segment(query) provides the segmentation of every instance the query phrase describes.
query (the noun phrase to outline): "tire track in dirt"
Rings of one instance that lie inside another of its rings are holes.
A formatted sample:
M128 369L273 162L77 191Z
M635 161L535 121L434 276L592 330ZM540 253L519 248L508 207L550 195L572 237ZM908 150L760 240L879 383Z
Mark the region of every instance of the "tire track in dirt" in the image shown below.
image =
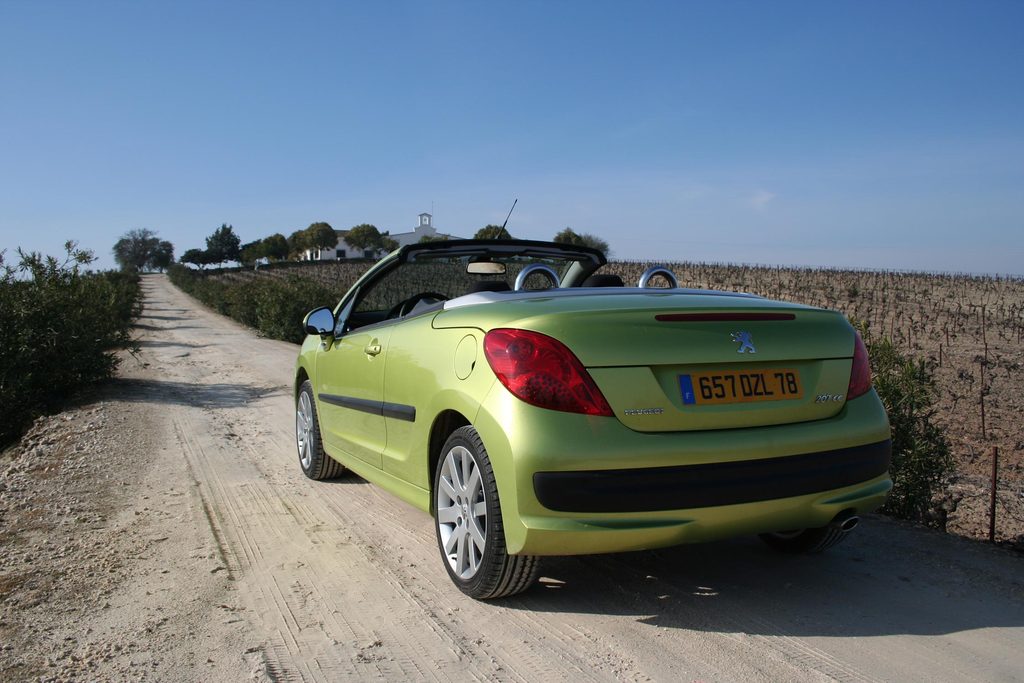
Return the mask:
M368 552L367 538L354 543L350 534L341 530L358 527L347 517L333 519L323 503L315 502L313 507L294 495L294 487L268 487L257 484L266 478L254 462L234 462L217 443L211 446L195 435L214 432L213 425L198 424L187 413L174 416L179 441L192 467L208 509L219 511L210 514L214 536L225 540L222 544L229 571L257 589L252 613L267 616L277 633L269 647L268 668L284 672L288 667L272 660L279 651L283 662L304 662L313 653L312 661L302 663L302 680L331 680L338 676L382 676L386 678L433 678L418 662L436 660L437 643L424 643L407 635L422 633L414 629L394 638L394 626L405 627L401 615L406 614L410 622L422 620L414 601L395 601L390 595L403 596L400 584L388 575L386 586L381 582L379 559ZM364 625L375 621L360 613L350 619L333 596L357 592L364 603L369 597L391 603L383 613L400 616L398 623L387 629ZM363 559L362 565L375 571L359 577L347 573L343 582L334 581L331 558L342 545L355 550ZM451 646L453 668L443 678L469 673L482 680L492 672L458 661L459 648ZM358 651L347 653L338 643L357 644ZM385 633L392 644L384 655L381 649ZM414 651L407 654L395 649L394 642ZM212 419L215 424L217 411L204 410ZM308 596L315 593L324 599L309 601ZM283 583L281 574L288 574L292 579ZM318 553L313 546L330 546ZM385 586L392 594L382 595Z
M387 660L373 652L381 641L379 632L360 618L347 618L333 598L339 592L344 595L346 586L337 585L331 578L331 567L323 566L304 543L309 524L299 524L294 512L281 497L249 482L262 476L255 468L232 463L231 473L222 471L224 460L190 435L197 433L197 424L179 416L177 420L179 433L186 444L186 452L200 480L204 500L214 510L215 530L227 540L229 570L241 581L239 589L250 597L252 613L267 621L274 634L268 649L268 667L283 674L299 663L299 680L335 680L340 677L403 677L411 672L393 668ZM379 589L372 582L349 575L346 582L349 591L356 582L364 596ZM317 593L326 598L321 601L307 599L317 582L323 585ZM332 629L324 629L324 623L332 624Z

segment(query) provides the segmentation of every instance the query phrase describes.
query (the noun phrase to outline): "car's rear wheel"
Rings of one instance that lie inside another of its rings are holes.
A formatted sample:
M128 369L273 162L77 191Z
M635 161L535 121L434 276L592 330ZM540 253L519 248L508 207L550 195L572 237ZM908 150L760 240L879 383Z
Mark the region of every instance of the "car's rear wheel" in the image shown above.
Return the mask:
M432 505L438 546L446 569L453 582L466 594L477 599L490 599L510 596L524 591L536 581L540 568L540 559L534 556L514 555L507 554L497 488L491 463L479 435L473 427L465 426L453 432L443 447L435 472Z
M344 467L324 452L322 445L318 419L311 383L307 380L302 383L296 399L296 443L300 466L304 474L311 479L320 480L335 478L346 472Z

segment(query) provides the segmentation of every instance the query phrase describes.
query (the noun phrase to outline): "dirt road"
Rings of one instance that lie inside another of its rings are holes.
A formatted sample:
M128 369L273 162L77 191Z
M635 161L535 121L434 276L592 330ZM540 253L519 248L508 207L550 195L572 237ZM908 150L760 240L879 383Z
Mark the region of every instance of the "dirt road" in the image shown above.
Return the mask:
M68 420L103 424L69 434L66 451L113 459L118 469L85 472L92 460L69 455L62 461L84 469L74 477L58 472L36 485L20 483L22 492L55 480L80 482L82 505L96 507L95 522L78 532L54 517L49 538L88 539L95 559L115 578L104 583L73 566L78 550L50 551L46 539L23 530L6 572L25 571L20 588L9 586L0 631L0 671L45 679L266 680L290 681L487 679L518 681L577 680L743 681L762 680L1024 680L1024 557L1010 552L871 516L846 542L821 557L782 557L750 539L624 555L550 559L541 584L522 596L491 604L468 600L450 584L440 563L429 517L356 478L317 484L302 477L294 454L291 382L296 346L264 339L198 305L159 276L145 277L146 307L139 325L141 356L125 362L121 379ZM32 567L56 562L78 589L62 592L57 581L31 601ZM9 487L4 523L32 508L11 504ZM91 490L84 483L89 476L113 479Z

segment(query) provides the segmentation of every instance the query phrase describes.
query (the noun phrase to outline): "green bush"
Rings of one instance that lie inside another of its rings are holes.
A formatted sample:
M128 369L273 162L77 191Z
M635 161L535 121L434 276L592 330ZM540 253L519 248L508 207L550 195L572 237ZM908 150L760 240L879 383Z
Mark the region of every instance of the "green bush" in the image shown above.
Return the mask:
M226 314L245 325L252 327L258 327L259 318L258 317L257 306L260 287L255 281L245 281L223 290L223 298L226 310Z
M215 273L196 271L176 264L167 271L172 282L181 289L215 310L257 330L266 337L300 343L305 336L301 328L301 322L306 313L316 307L335 304L340 297L334 289L314 280L294 275L282 277L257 277L241 279L224 278Z
M82 386L112 376L117 364L116 350L131 346L130 328L133 320L140 312L141 292L137 275L119 272L87 273L81 267L93 261L91 253L77 249L74 243L68 242L64 261L18 250L20 261L17 266L3 266L0 254L0 447L16 439L36 416L56 408L71 394Z
M933 421L935 413L936 388L931 369L924 360L909 358L901 354L887 337L876 341L866 337L875 388L887 410L892 430L893 458L890 470L894 486L882 511L896 517L927 522L934 498L953 469L953 462L949 445L942 431Z
M256 298L257 327L265 336L297 343L301 343L305 335L300 323L307 312L325 304L333 305L337 296L325 286L310 280L294 276L283 280L273 281L273 286L262 287Z

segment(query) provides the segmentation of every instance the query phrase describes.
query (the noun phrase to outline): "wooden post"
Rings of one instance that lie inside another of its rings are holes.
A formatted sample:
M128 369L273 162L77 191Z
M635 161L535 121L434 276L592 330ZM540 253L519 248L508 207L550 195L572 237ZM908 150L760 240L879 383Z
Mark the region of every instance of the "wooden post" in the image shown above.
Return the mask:
M943 344L941 343L939 344L938 355L938 366L941 368L943 364Z
M994 446L993 451L990 498L989 542L995 543L996 504L997 484L998 462L998 446Z

